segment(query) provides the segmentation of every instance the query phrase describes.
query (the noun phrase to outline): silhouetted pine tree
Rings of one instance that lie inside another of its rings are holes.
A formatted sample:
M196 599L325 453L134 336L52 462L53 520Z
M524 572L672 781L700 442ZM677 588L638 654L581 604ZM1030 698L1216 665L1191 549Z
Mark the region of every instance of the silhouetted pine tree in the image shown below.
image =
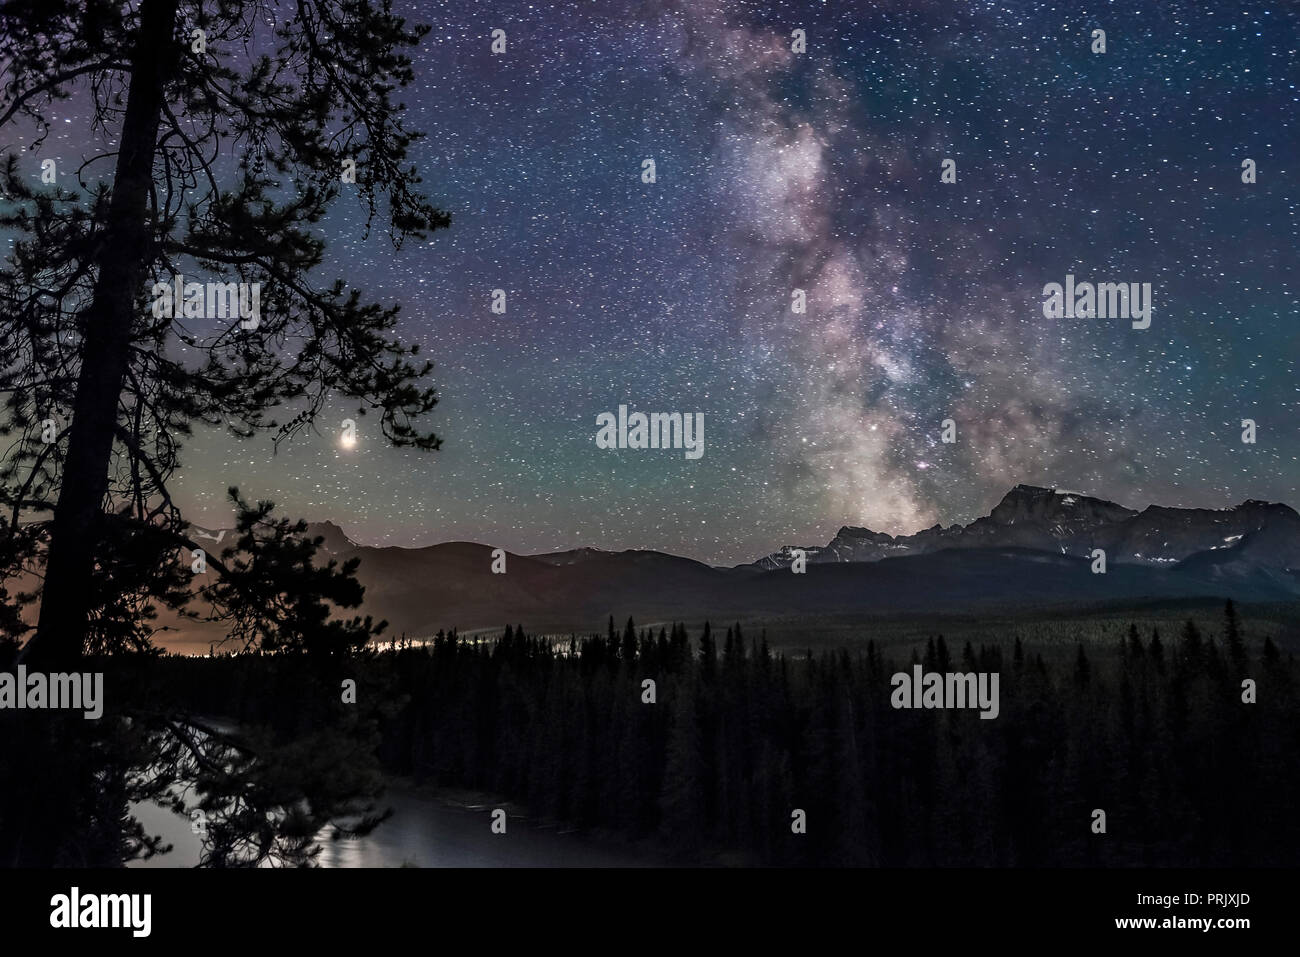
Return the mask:
M1230 598L1225 602L1225 638L1229 659L1239 672L1244 668L1247 658L1234 603Z
M1160 639L1158 628L1152 628L1152 638L1149 647L1150 655L1155 666L1158 671L1163 673L1164 667L1164 658L1163 645Z

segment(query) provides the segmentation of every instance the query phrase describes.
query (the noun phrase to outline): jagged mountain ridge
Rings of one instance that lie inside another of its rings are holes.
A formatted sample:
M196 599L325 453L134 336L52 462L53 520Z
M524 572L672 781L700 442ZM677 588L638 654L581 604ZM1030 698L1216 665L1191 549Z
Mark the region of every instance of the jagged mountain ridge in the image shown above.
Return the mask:
M843 526L826 546L786 546L758 561L718 571L742 573L789 569L794 548L804 548L810 564L877 562L889 558L924 555L948 549L1006 549L1040 551L1089 559L1094 549L1105 549L1108 563L1171 567L1185 563L1218 576L1251 574L1265 569L1283 573L1287 581L1300 576L1300 514L1285 504L1252 500L1224 509L1186 508L1152 505L1140 511L1082 493L1020 484L1011 489L990 512L966 525L934 526L909 535L894 536L860 527ZM579 547L525 557L545 566L635 567L644 573L684 565L711 567L690 559L648 550L611 551L595 547ZM371 547L355 544L336 523L328 521L309 523L308 534L323 537L323 552L335 557ZM460 543L394 551L407 556ZM215 538L217 533L199 532L202 537Z
M310 523L307 534L322 536L327 558L361 558L357 576L365 588L364 612L389 621L389 635L430 636L440 628L491 629L516 621L536 630L563 633L600 628L610 615L645 622L848 615L974 614L1019 609L1229 597L1242 601L1291 602L1300 598L1300 515L1287 506L1254 501L1224 510L1153 507L1137 511L1089 495L1018 485L987 515L966 525L938 526L900 537L845 526L826 548L810 549L808 573L795 576L780 556L733 567L719 567L660 552L579 547L540 555L507 554L507 574L493 574L492 545L456 541L414 548L357 545L335 523ZM202 649L221 635L215 629L178 622L169 644ZM1098 546L1108 552L1107 574L1093 574L1089 553ZM212 540L222 533L198 530Z
M1253 500L1223 510L1153 506L1139 511L1081 493L1021 484L1012 489L989 514L966 525L935 526L910 535L893 536L853 526L843 526L827 546L805 547L809 563L868 562L906 555L918 555L951 548L1026 548L1085 558L1096 548L1105 550L1109 564L1175 565L1203 553L1231 552L1250 566L1285 570L1300 567L1300 514L1287 505ZM787 546L755 563L761 569L789 568L795 546Z

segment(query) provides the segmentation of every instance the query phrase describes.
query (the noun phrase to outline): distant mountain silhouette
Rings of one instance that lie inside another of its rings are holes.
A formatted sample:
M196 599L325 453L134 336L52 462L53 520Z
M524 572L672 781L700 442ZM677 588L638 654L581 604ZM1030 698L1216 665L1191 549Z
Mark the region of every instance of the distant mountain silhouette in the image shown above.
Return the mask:
M810 562L871 562L902 555L918 555L951 548L1026 548L1085 557L1098 547L1107 553L1107 563L1171 566L1201 553L1224 552L1237 554L1236 572L1245 574L1264 569L1283 572L1300 566L1300 514L1285 505L1249 500L1236 507L1218 510L1151 506L1140 512L1080 493L1017 484L988 515L967 525L937 526L910 535L894 536L845 525L828 545L805 547ZM757 561L756 566L767 569L789 567L793 545Z
M656 551L579 548L530 556L507 554L506 574L493 574L491 545L457 541L416 548L359 546L334 522L309 524L309 534L322 536L325 555L335 558L361 557L358 578L366 587L364 612L390 621L389 635L421 638L455 626L463 633L523 622L533 632L590 632L613 614L620 625L631 614L639 623L838 615L980 614L1038 608L1214 597L1250 601L1300 601L1300 516L1288 506L1256 501L1221 510L1151 507L1138 511L1080 493L1018 485L986 516L965 525L939 526L898 537L846 525L827 546L807 548L809 564L804 575L790 571L791 546L750 564L723 568ZM211 627L164 618L178 630L160 637L170 646L205 647L222 635ZM1107 573L1093 574L1091 552L1098 547L1107 553ZM210 540L222 532L200 530Z
M610 615L646 622L758 616L927 613L1212 597L1276 601L1300 599L1300 514L1284 505L1253 501L1222 510L1152 507L1139 511L1084 494L1018 484L985 516L966 525L938 526L904 537L845 526L826 547L808 547L808 572L792 574L790 546L755 563L727 569L655 551L580 548L531 556L508 554L506 575L493 574L490 546L459 542L419 548L380 548L355 545L334 525L311 526L336 556L360 555L359 579L367 586L366 611L390 620L392 632L422 637L453 625L464 631L526 621L531 629L561 631L594 629ZM1093 574L1091 553L1098 547L1107 553L1107 573Z

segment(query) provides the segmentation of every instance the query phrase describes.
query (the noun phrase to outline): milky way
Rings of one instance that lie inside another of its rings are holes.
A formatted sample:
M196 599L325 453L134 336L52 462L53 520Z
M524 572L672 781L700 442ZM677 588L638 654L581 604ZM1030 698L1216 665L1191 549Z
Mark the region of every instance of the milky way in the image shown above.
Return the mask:
M415 152L429 197L452 214L452 227L396 252L378 236L362 240L357 211L344 204L323 226L332 249L323 269L403 307L401 331L433 357L442 398L432 422L446 445L431 455L386 449L376 426L362 418L355 448L339 446L342 400L309 432L272 456L271 440L198 435L187 453L177 493L193 520L213 527L228 521L222 494L231 483L311 519L334 519L360 542L409 545L468 538L525 553L580 545L655 548L716 562L750 560L783 543L825 543L843 523L899 533L974 518L1017 482L1070 487L1139 507L1151 502L1218 507L1257 497L1300 502L1297 310L1298 8L1284 3L743 3L706 0L654 3L407 3L398 12L433 28L415 54L417 83L403 95L409 124L429 134ZM595 417L623 403L645 410L704 412L707 449L697 462L657 450L598 450ZM1115 319L1044 319L1042 288L1066 278L1152 283L1155 305L1149 330ZM1259 422L1258 444L1241 443L1241 419ZM490 311L492 289L507 291L506 314ZM491 54L492 29L506 30L506 53ZM806 290L807 313L791 312L792 290ZM1257 162L1258 182L1242 183L1243 159ZM1107 52L1092 53L1092 30L1106 30ZM956 183L940 182L944 159L956 160ZM794 29L806 30L807 52L791 52ZM944 419L954 420L957 442L939 441ZM644 159L655 160L656 182L641 182Z

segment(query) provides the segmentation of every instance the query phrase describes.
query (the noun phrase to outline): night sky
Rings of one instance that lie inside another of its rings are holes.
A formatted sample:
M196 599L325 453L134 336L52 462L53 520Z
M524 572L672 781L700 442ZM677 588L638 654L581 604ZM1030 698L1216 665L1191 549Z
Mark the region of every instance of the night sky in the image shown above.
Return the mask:
M323 228L332 246L320 282L339 274L380 300L403 305L402 332L433 359L442 400L430 422L446 442L435 454L388 449L373 416L360 419L357 447L341 448L339 423L353 411L345 402L288 446L202 434L188 448L175 489L191 520L212 528L230 524L225 487L276 500L290 514L337 521L355 541L401 546L467 539L526 553L580 546L660 549L712 562L750 561L785 543L823 544L845 523L896 533L976 518L1018 482L1075 489L1139 508L1151 503L1222 508L1253 497L1300 504L1300 331L1298 314L1300 7L1284 2L956 3L533 2L404 2L398 11L433 28L415 54L417 81L404 95L408 124L428 134L413 152L430 200L453 215L452 227L395 252L382 234L360 240L361 214L345 201ZM645 412L703 412L705 455L693 462L679 450L598 450L595 417L623 405ZM1137 331L1124 319L1044 319L1043 286L1075 280L1153 284L1152 327ZM1241 419L1258 421L1258 444L1241 443ZM490 53L492 29L508 31L505 55ZM807 314L791 313L793 288L807 289ZM807 31L807 53L790 53L793 29ZM957 161L957 183L940 183L943 159ZM945 418L957 422L957 443L938 441ZM490 311L495 288L507 291L506 315ZM1091 53L1093 29L1105 29L1107 53ZM655 159L657 183L641 182L643 159ZM1242 183L1243 159L1256 161L1258 182Z

